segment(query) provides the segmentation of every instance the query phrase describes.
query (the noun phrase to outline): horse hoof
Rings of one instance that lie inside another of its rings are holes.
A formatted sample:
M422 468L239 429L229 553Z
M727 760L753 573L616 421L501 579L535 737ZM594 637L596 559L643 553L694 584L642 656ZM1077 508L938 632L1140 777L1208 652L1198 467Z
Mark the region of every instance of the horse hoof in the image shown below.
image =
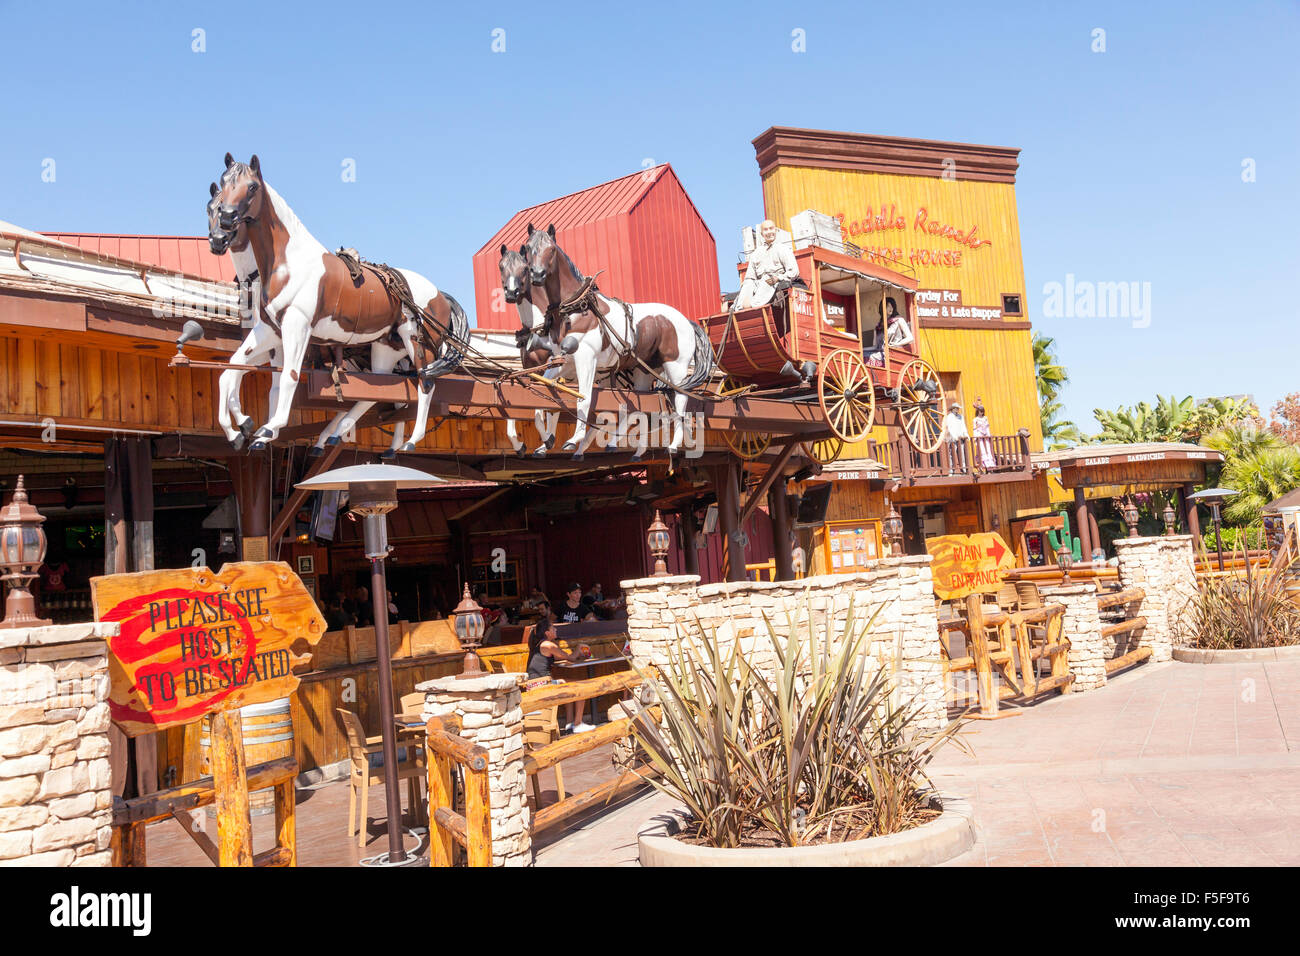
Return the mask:
M323 447L317 445L313 445L308 448L306 455L308 459L315 459L321 457L324 453Z
M269 447L269 443L263 439L258 439L248 446L248 452L259 452Z
M325 440L325 446L332 447L339 445L341 442L341 438L335 434Z
M584 460L584 453L580 451L573 455L571 460L576 462L580 462Z
M634 462L640 462L645 454L646 449L640 449L632 456L631 461Z
M253 420L250 417L243 420L238 427L244 438L252 437L254 430Z
M385 449L380 453L379 458L384 461L390 461L396 459L397 455L397 451L391 447L386 449Z
M410 441L407 441L401 446L400 451L405 452L413 452L416 450L416 446L414 442Z
M245 434L241 433L229 441L233 449L237 452L243 450L247 437Z
M549 449L544 444L535 449L532 453L532 458L545 458Z

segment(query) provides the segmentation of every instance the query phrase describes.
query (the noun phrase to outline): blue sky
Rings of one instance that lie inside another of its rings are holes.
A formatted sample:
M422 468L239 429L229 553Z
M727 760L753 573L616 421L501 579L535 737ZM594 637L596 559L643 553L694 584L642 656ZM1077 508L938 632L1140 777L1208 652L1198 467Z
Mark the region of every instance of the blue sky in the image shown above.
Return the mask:
M1031 321L1055 339L1073 379L1064 396L1069 417L1091 430L1091 410L1155 397L1252 392L1264 407L1300 385L1295 332L1300 254L1299 14L1295 3L869 4L455 4L314 3L299 10L289 5L0 3L0 58L7 78L0 102L0 217L37 230L201 234L207 183L220 171L222 153L259 154L266 175L324 244L356 246L368 257L418 269L469 304L472 253L518 208L669 160L718 239L720 261L734 262L739 226L761 213L760 184L750 139L773 124L1016 146L1022 149L1017 191ZM1075 280L1150 283L1151 321L1044 317L1044 284ZM791 52L794 29L806 31L806 53ZM205 30L206 53L191 51L195 28ZM1106 30L1106 52L1091 51L1096 28ZM40 179L46 158L57 161L54 183ZM342 163L355 160L356 182L342 182ZM1245 159L1255 160L1255 182L1241 181ZM505 53L491 51L497 28L505 30Z

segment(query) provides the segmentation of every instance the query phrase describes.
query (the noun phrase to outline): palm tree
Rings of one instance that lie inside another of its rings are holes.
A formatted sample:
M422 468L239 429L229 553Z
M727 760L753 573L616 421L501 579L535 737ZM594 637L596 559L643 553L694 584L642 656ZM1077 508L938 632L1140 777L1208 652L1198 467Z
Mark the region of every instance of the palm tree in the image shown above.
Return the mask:
M1043 402L1040 407L1042 432L1045 447L1050 451L1079 444L1085 442L1086 438L1072 421L1058 418L1063 412L1063 406L1060 402L1049 400Z
M1190 418L1195 409L1195 403L1191 395L1179 401L1170 396L1158 396L1154 408L1144 401L1132 407L1122 406L1116 410L1094 409L1094 417L1103 428L1097 437L1101 442L1124 443L1178 442L1183 440Z
M1225 517L1234 524L1251 525L1259 521L1263 508L1267 503L1300 486L1300 452L1293 446L1283 446L1257 449L1242 457L1237 457L1225 462L1222 477L1226 486L1234 489L1239 493L1230 499L1224 511Z
M1068 372L1057 360L1054 338L1035 332L1032 341L1033 355L1035 364L1037 389L1041 402L1049 402L1054 400L1069 380Z

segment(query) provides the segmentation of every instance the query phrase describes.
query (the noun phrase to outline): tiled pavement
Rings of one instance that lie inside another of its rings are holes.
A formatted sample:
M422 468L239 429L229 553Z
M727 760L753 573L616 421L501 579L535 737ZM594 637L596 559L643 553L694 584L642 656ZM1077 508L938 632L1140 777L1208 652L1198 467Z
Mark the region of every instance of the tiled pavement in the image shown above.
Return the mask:
M1007 719L970 722L962 736L971 753L949 748L931 765L932 777L940 787L972 799L979 837L973 850L947 865L1300 865L1300 663L1197 665L1170 662L1141 666L1115 678L1102 690L1050 698ZM636 865L636 828L672 802L653 792L629 800L538 845L538 866ZM298 818L300 865L352 865L384 848L382 786L372 790L370 841L363 852L344 838L348 794L346 782L299 793ZM149 827L149 864L207 864L199 850L170 821ZM612 775L608 747L565 762L566 789L573 793ZM255 819L255 836L269 842L270 819ZM554 799L550 775L543 775L544 803Z

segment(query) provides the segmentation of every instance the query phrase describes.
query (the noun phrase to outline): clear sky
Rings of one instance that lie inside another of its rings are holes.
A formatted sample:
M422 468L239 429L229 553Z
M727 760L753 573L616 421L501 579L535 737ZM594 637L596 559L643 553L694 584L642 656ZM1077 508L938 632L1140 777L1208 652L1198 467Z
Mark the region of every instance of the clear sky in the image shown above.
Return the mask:
M1092 410L1156 396L1252 393L1264 407L1300 385L1296 316L1300 275L1300 18L1296 3L805 3L385 4L1 3L0 217L35 230L202 234L208 183L220 172L223 153L259 154L266 175L325 246L353 245L369 258L418 269L471 306L471 254L517 209L639 169L646 161L671 162L716 237L722 264L734 262L740 224L758 219L763 204L751 139L773 124L1021 147L1017 191L1031 321L1055 339L1073 380L1063 396L1070 418L1093 430ZM1076 281L1150 283L1150 322L1044 315L1045 284ZM805 31L806 52L791 50L795 29ZM1092 52L1097 28L1105 30L1105 53ZM53 183L41 180L46 159L55 160ZM347 160L355 161L356 182L342 181ZM202 28L205 52L194 52L193 30ZM504 30L504 52L492 52L496 29ZM1242 181L1245 160L1253 160L1254 182Z

